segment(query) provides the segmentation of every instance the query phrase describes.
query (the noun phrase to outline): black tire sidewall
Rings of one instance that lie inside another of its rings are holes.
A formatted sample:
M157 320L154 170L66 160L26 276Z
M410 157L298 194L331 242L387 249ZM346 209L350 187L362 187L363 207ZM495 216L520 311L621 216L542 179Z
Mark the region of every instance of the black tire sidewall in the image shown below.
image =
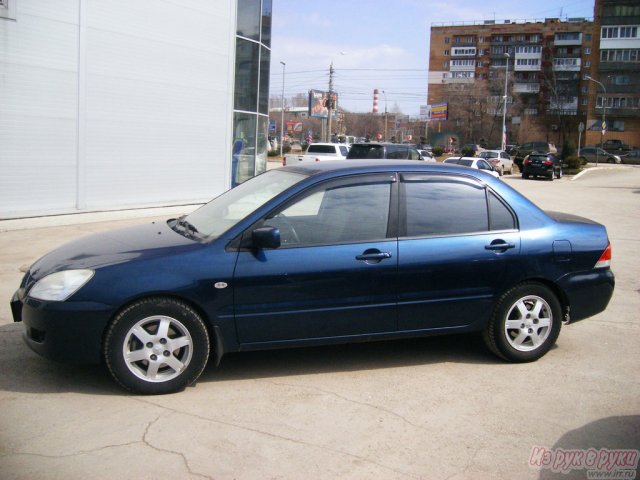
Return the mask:
M527 283L515 287L503 295L497 305L494 314L486 331L486 340L490 348L497 354L508 361L517 362L531 362L537 360L543 356L553 347L560 333L562 322L562 307L555 294L544 285L536 283ZM533 295L543 298L551 308L552 316L551 332L543 344L534 350L525 352L517 350L510 345L506 337L505 326L507 315L514 304L520 299L529 295Z
M209 337L206 326L198 314L189 306L179 301L166 298L150 298L136 302L124 309L114 317L106 332L103 347L103 356L106 364L113 378L124 388L134 393L147 394L162 394L178 392L195 382L205 367L209 356L210 344ZM179 376L164 382L152 382L146 381L134 375L129 369L122 354L124 342L131 327L140 320L154 315L161 315L173 318L181 322L188 331L192 339L192 355L189 365Z

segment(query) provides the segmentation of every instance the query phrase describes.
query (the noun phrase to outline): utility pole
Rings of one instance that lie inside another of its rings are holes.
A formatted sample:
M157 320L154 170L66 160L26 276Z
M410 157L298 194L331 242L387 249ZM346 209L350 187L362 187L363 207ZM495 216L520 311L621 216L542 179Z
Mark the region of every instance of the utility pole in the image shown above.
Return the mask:
M328 124L327 133L327 142L331 142L331 130L332 120L331 115L333 104L333 75L334 71L333 64L333 60L330 65L329 74L329 88L327 104L328 115L327 126Z

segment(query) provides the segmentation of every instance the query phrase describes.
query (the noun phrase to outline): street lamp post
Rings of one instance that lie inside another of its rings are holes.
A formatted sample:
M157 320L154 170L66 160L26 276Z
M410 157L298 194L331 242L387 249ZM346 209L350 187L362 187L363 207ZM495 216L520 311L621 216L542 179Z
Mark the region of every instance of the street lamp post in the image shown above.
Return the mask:
M388 134L387 125L388 125L387 120L387 98L385 90L382 90L385 100L384 122L384 142L387 142L387 132Z
M285 76L285 71L286 63L282 61L279 62L282 64L282 94L281 99L282 103L281 108L281 127L280 131L281 135L280 142L280 157L283 158L283 150L284 128L284 116L285 102L284 98Z
M594 79L591 76L587 75L585 77L586 79L595 83L601 86L603 90L603 103L602 101L603 106L601 138L601 148L604 148L604 139L606 131L606 98L607 94L606 89L603 83L599 81ZM598 150L596 147L596 166L598 163Z
M505 52L504 56L506 57L505 77L504 94L503 120L502 123L502 135L501 150L504 151L506 150L506 123L507 101L508 75L509 63L510 54Z

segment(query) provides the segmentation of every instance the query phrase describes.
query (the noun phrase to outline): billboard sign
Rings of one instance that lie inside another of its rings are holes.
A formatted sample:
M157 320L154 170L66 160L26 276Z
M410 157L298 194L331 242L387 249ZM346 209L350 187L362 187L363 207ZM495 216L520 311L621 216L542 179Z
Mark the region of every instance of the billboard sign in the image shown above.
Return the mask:
M444 121L448 119L448 105L445 101L445 103L437 103L431 105L431 121Z
M328 110L329 96L328 92L316 90L309 90L309 116L316 118L328 118ZM331 117L336 119L337 99L337 95L334 91L333 96L333 104L331 112Z

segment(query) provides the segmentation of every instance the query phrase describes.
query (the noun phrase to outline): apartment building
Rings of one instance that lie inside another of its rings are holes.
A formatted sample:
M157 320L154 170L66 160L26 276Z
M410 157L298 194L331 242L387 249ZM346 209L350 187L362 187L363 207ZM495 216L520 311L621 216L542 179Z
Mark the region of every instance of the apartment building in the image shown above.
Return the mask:
M521 143L534 140L545 140L560 144L575 132L576 144L580 122L585 122L588 117L590 82L587 78L598 55L598 45L593 33L593 22L588 19L567 19L548 18L543 20L466 22L462 24L432 25L431 36L428 99L430 104L448 103L448 120L441 123L433 130L432 143L441 143L452 139L460 144L482 142L492 145L500 145L506 92L506 117L507 143Z
M595 0L594 32L593 39L599 53L594 56L591 68L591 79L589 89L586 140L587 144L598 144L604 139L619 139L632 146L640 147L640 2L636 0ZM601 129L603 118L607 126L604 138Z

